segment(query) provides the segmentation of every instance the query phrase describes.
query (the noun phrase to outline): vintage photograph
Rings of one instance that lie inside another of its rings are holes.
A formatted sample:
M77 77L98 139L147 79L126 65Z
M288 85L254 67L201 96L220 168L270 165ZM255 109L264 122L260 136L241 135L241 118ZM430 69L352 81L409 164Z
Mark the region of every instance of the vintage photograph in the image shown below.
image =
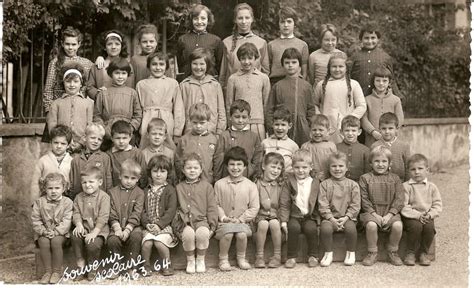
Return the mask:
M471 1L455 0L107 0L5 0L0 2L2 122L0 126L0 283L39 285L260 286L383 287L468 287L470 105Z

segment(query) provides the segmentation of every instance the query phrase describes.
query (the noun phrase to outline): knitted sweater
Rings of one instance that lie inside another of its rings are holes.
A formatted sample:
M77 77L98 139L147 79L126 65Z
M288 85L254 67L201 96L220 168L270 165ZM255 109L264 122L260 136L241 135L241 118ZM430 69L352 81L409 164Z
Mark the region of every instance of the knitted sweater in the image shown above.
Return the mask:
M411 179L403 184L405 191L405 199L404 206L401 213L404 217L414 219L419 219L419 217L425 213L428 213L431 217L433 219L438 217L442 210L442 205L441 196L439 191L437 187L434 183L430 182L426 179L420 183L418 183Z

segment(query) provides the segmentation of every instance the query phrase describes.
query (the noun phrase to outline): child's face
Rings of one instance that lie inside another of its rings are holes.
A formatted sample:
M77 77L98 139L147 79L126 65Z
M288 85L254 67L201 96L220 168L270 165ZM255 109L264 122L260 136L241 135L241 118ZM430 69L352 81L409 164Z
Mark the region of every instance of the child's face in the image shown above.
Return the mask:
M206 120L192 118L191 121L192 132L199 135L207 131L209 122L210 121Z
M135 174L130 171L124 170L126 171L122 171L119 177L120 181L122 186L127 189L131 189L136 186L136 185L140 178L140 176Z
M150 63L150 72L152 76L156 78L160 78L163 77L166 71L166 61L156 57L152 59Z
M363 130L358 127L348 126L347 125L343 127L342 132L344 138L347 143L353 143L357 142L357 138L361 133L362 131Z
M151 147L156 148L161 147L164 142L164 141L166 138L166 127L161 128L159 127L151 129L148 133L148 137Z
M193 181L197 180L200 176L202 172L202 168L200 163L196 160L189 160L185 162L185 163L182 171L188 181Z
M114 134L112 137L113 146L117 149L121 151L127 148L131 139L131 135L126 133L114 133Z
M51 147L52 151L55 156L60 156L64 155L68 146L68 144L67 140L65 136L56 136L58 137L54 137L51 142Z
M293 170L295 174L296 179L301 180L303 180L309 177L312 167L311 168L311 163L309 163L305 161L298 161L294 163L293 164Z
M240 178L243 174L246 167L243 161L241 160L239 160L229 159L227 166L227 170L229 174L230 177L236 179L236 178Z
M251 31L251 27L253 20L252 14L251 14L250 10L246 9L242 9L237 12L237 14L235 18L235 23L237 27L239 33L248 33Z
M336 48L337 42L337 38L331 31L327 31L324 35L321 40L321 47L324 51L328 52L332 52Z
M390 162L387 156L385 155L376 155L372 160L370 164L370 165L375 173L378 174L383 174L387 172L390 166Z
M335 79L340 79L345 77L346 73L346 61L345 59L335 58L334 60L333 58L330 64L330 75Z
M197 80L203 79L206 74L207 69L207 65L205 59L203 58L199 58L191 61L191 68L192 74Z
M362 37L362 44L365 49L371 50L377 47L379 40L379 39L376 33L374 32L368 33L370 32L365 32Z
M87 194L92 194L97 191L99 190L99 188L102 184L102 179L98 179L95 175L91 175L89 176L81 176L81 183L83 191Z
M46 191L47 198L51 200L55 200L59 199L65 190L65 188L61 180L54 180L52 181L48 181L45 187Z
M288 133L289 129L291 129L292 125L293 124L289 123L288 122L281 119L277 119L273 121L272 129L273 127L274 135L279 139L281 139L285 137Z
M329 133L328 128L323 125L314 124L316 125L312 125L310 134L313 141L318 143L323 141L328 135Z
M280 19L279 24L280 34L285 37L291 36L294 32L295 24L293 18L287 18L285 19Z
M93 152L97 151L100 147L103 141L103 135L100 133L96 131L90 131L85 137L85 145L88 151Z
M263 175L264 180L269 181L267 182L275 181L281 174L284 167L278 162L272 162L265 165L262 165Z
M64 84L65 92L69 95L75 95L79 93L82 86L82 82L79 76L75 76L64 80Z
M255 66L256 68L256 64L258 60L253 56L251 57L247 55L243 55L239 60L241 65L241 70L245 72L248 72L254 69Z
M383 77L375 76L374 79L374 83L375 89L377 93L382 93L386 91L389 85L390 81L391 80L387 77Z
M63 49L65 53L68 57L73 57L77 56L77 52L80 46L80 42L78 41L78 37L65 37L65 38L62 44Z
M283 66L285 70L287 75L291 76L295 75L300 72L300 67L298 59L286 59L286 57L283 61Z
M408 170L409 170L410 178L414 180L419 183L426 179L429 173L429 169L426 164L425 161L416 161L418 162L414 162L410 163Z
M142 52L142 54L147 55L148 55L154 52L156 48L158 43L157 42L156 37L154 33L144 33L141 38L140 41L140 45Z
M202 10L201 11L196 17L193 17L192 21L193 27L196 32L202 32L206 31L208 24L208 15L206 11Z
M166 182L168 175L168 171L165 169L152 168L150 172L153 186L154 185L162 185Z
M344 178L348 169L347 170L347 165L345 161L342 159L331 159L331 161L329 165L329 171L332 177L335 179L339 180Z
M398 129L395 124L396 123L382 123L379 128L382 135L383 140L388 142L393 140L396 136Z
M235 129L240 130L244 129L248 124L250 120L249 112L247 110L239 111L238 109L236 110L235 110L231 116L231 124L233 125Z
M115 37L111 37L107 39L106 44L106 52L109 57L115 57L119 56L121 51L122 45L120 41L116 38Z
M118 86L123 86L125 83L128 77L128 75L127 71L123 70L116 70L112 72L112 79L114 84Z

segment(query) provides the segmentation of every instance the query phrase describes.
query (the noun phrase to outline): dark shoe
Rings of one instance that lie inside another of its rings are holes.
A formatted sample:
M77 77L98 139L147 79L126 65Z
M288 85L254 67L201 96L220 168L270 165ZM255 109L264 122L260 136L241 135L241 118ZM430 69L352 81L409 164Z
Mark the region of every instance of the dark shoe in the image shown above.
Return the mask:
M110 277L107 278L110 280L114 280L120 277L120 273L116 273L116 271L113 271L110 276Z
M56 272L53 272L51 275L49 282L51 284L56 284L60 281L62 277L60 273Z
M145 274L141 276L148 277L152 276L153 270L150 265L144 265L143 267L145 270Z
M50 279L52 275L52 273L50 272L46 272L42 277L40 281L38 282L41 284L48 284L50 283Z
M387 253L391 264L395 266L401 266L404 264L399 256L397 251L388 251Z
M431 262L431 260L427 254L425 253L421 253L419 260L419 264L423 266L430 266Z
M80 274L82 275L79 275L75 278L74 279L75 282L78 282L86 279L86 275L84 274Z
M415 264L416 257L414 253L408 253L405 258L404 260L404 264L408 266L414 266Z
M362 264L365 266L370 266L374 265L377 261L377 252L368 252L368 253L364 259L363 258Z
M255 268L265 268L266 266L265 267L265 262L263 256L257 256L254 264Z
M170 267L168 268L166 268L162 270L163 277L164 276L170 276L174 275L174 269Z
M97 272L98 271L92 271L87 274L87 279L88 281L92 281L96 278Z
M268 264L268 267L271 268L276 268L281 266L281 256L273 256L270 260Z
M296 260L295 258L292 258L288 259L285 263L285 267L288 268L294 268L296 265Z
M317 258L313 256L310 256L308 259L308 266L310 267L314 267L318 266L319 262Z

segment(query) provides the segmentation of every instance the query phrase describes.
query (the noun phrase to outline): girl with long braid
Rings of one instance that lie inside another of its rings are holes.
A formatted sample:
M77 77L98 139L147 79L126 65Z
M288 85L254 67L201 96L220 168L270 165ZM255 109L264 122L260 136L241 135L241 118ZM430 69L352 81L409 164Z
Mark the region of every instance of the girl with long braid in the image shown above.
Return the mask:
M318 83L315 88L315 94L316 114L325 114L330 120L329 139L336 144L342 142L343 138L339 131L341 127L341 122L344 117L348 115L352 115L360 119L365 113L367 108L366 103L362 89L358 82L350 78L347 69L347 56L343 53L338 52L333 54L329 59L328 68L328 72L324 80Z

